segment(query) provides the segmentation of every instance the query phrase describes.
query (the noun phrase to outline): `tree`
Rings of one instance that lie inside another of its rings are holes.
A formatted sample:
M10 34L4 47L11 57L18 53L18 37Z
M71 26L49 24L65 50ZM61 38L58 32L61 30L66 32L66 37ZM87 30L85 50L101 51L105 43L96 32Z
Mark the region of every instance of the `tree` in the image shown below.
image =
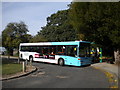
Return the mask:
M66 41L75 40L75 31L72 26L71 24L70 26L68 15L68 10L63 10L61 11L56 12L58 13L53 14L49 17L47 19L47 25L43 27L42 28L42 29L39 33L39 35L41 35L47 39L49 41Z
M118 3L113 2L111 3L101 3L96 2L92 3L84 2L73 2L70 6L70 10L69 15L71 19L71 22L73 26L77 32L80 37L77 38L90 41L92 41L100 45L102 45L103 49L108 53L106 54L113 55L114 50L115 52L120 50L120 47L117 46L120 46L120 35L119 37L120 29L120 17L119 13L120 11L119 6L120 8L120 2ZM120 56L119 54L118 56Z
M39 35L39 33L33 37L32 38L29 42L35 43L36 42L44 42L49 41L41 35Z
M17 22L13 23L9 23L6 27L2 32L2 45L7 49L8 53L8 54L13 55L13 49L16 49L14 48L18 49L20 43L24 42L28 42L30 40L27 38L31 36L26 33L28 32L27 25L25 25L25 23L21 21L20 23L15 23Z

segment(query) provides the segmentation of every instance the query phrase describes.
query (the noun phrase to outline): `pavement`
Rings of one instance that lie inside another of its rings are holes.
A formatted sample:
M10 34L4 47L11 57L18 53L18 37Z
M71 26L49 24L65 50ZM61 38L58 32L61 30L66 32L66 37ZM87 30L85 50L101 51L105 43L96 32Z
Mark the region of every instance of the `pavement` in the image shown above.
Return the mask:
M109 79L109 82L112 83L111 87L115 88L114 87L116 88L120 88L120 81L119 83L120 79L120 71L119 73L120 66L119 66L115 64L111 64L106 62L101 62L103 63L97 63L90 65L95 68L103 71ZM111 79L112 79L112 80L111 81Z
M119 75L118 75L118 68L120 68L120 66L118 66L114 64L110 64L105 62L101 63L92 64L92 66L97 67L112 73L116 75L116 76L119 76L120 75L120 72L119 72ZM119 78L120 78L120 77Z

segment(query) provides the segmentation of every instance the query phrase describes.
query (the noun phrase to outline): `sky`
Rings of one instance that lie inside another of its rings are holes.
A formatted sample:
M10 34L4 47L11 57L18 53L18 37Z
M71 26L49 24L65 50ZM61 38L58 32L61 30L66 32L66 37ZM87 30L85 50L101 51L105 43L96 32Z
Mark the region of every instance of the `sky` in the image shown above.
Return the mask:
M41 30L41 27L45 26L47 22L47 17L54 13L55 13L59 10L64 10L68 9L68 6L66 6L72 2L2 2L2 30L4 30L8 23L12 22L16 22L20 23L18 22L23 21L28 27L29 33L27 33L33 35L33 36L37 34L37 32Z

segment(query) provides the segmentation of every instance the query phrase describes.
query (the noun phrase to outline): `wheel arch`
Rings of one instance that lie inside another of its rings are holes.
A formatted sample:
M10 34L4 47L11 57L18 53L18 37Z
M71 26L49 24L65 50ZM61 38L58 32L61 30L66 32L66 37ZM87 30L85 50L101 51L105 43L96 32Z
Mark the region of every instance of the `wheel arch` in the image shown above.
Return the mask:
M60 59L64 60L64 59L60 57L59 59L58 57L58 62Z

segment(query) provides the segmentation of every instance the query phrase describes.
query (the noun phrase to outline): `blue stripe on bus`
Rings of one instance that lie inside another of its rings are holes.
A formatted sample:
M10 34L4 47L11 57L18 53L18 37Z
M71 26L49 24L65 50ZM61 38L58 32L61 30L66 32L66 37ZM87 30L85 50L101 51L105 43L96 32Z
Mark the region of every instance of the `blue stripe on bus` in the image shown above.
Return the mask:
M51 42L52 45L79 45L79 42Z
M82 42L87 43L91 43L87 41L70 41L68 42L50 42L52 46L53 45L78 45L79 47L79 43Z

